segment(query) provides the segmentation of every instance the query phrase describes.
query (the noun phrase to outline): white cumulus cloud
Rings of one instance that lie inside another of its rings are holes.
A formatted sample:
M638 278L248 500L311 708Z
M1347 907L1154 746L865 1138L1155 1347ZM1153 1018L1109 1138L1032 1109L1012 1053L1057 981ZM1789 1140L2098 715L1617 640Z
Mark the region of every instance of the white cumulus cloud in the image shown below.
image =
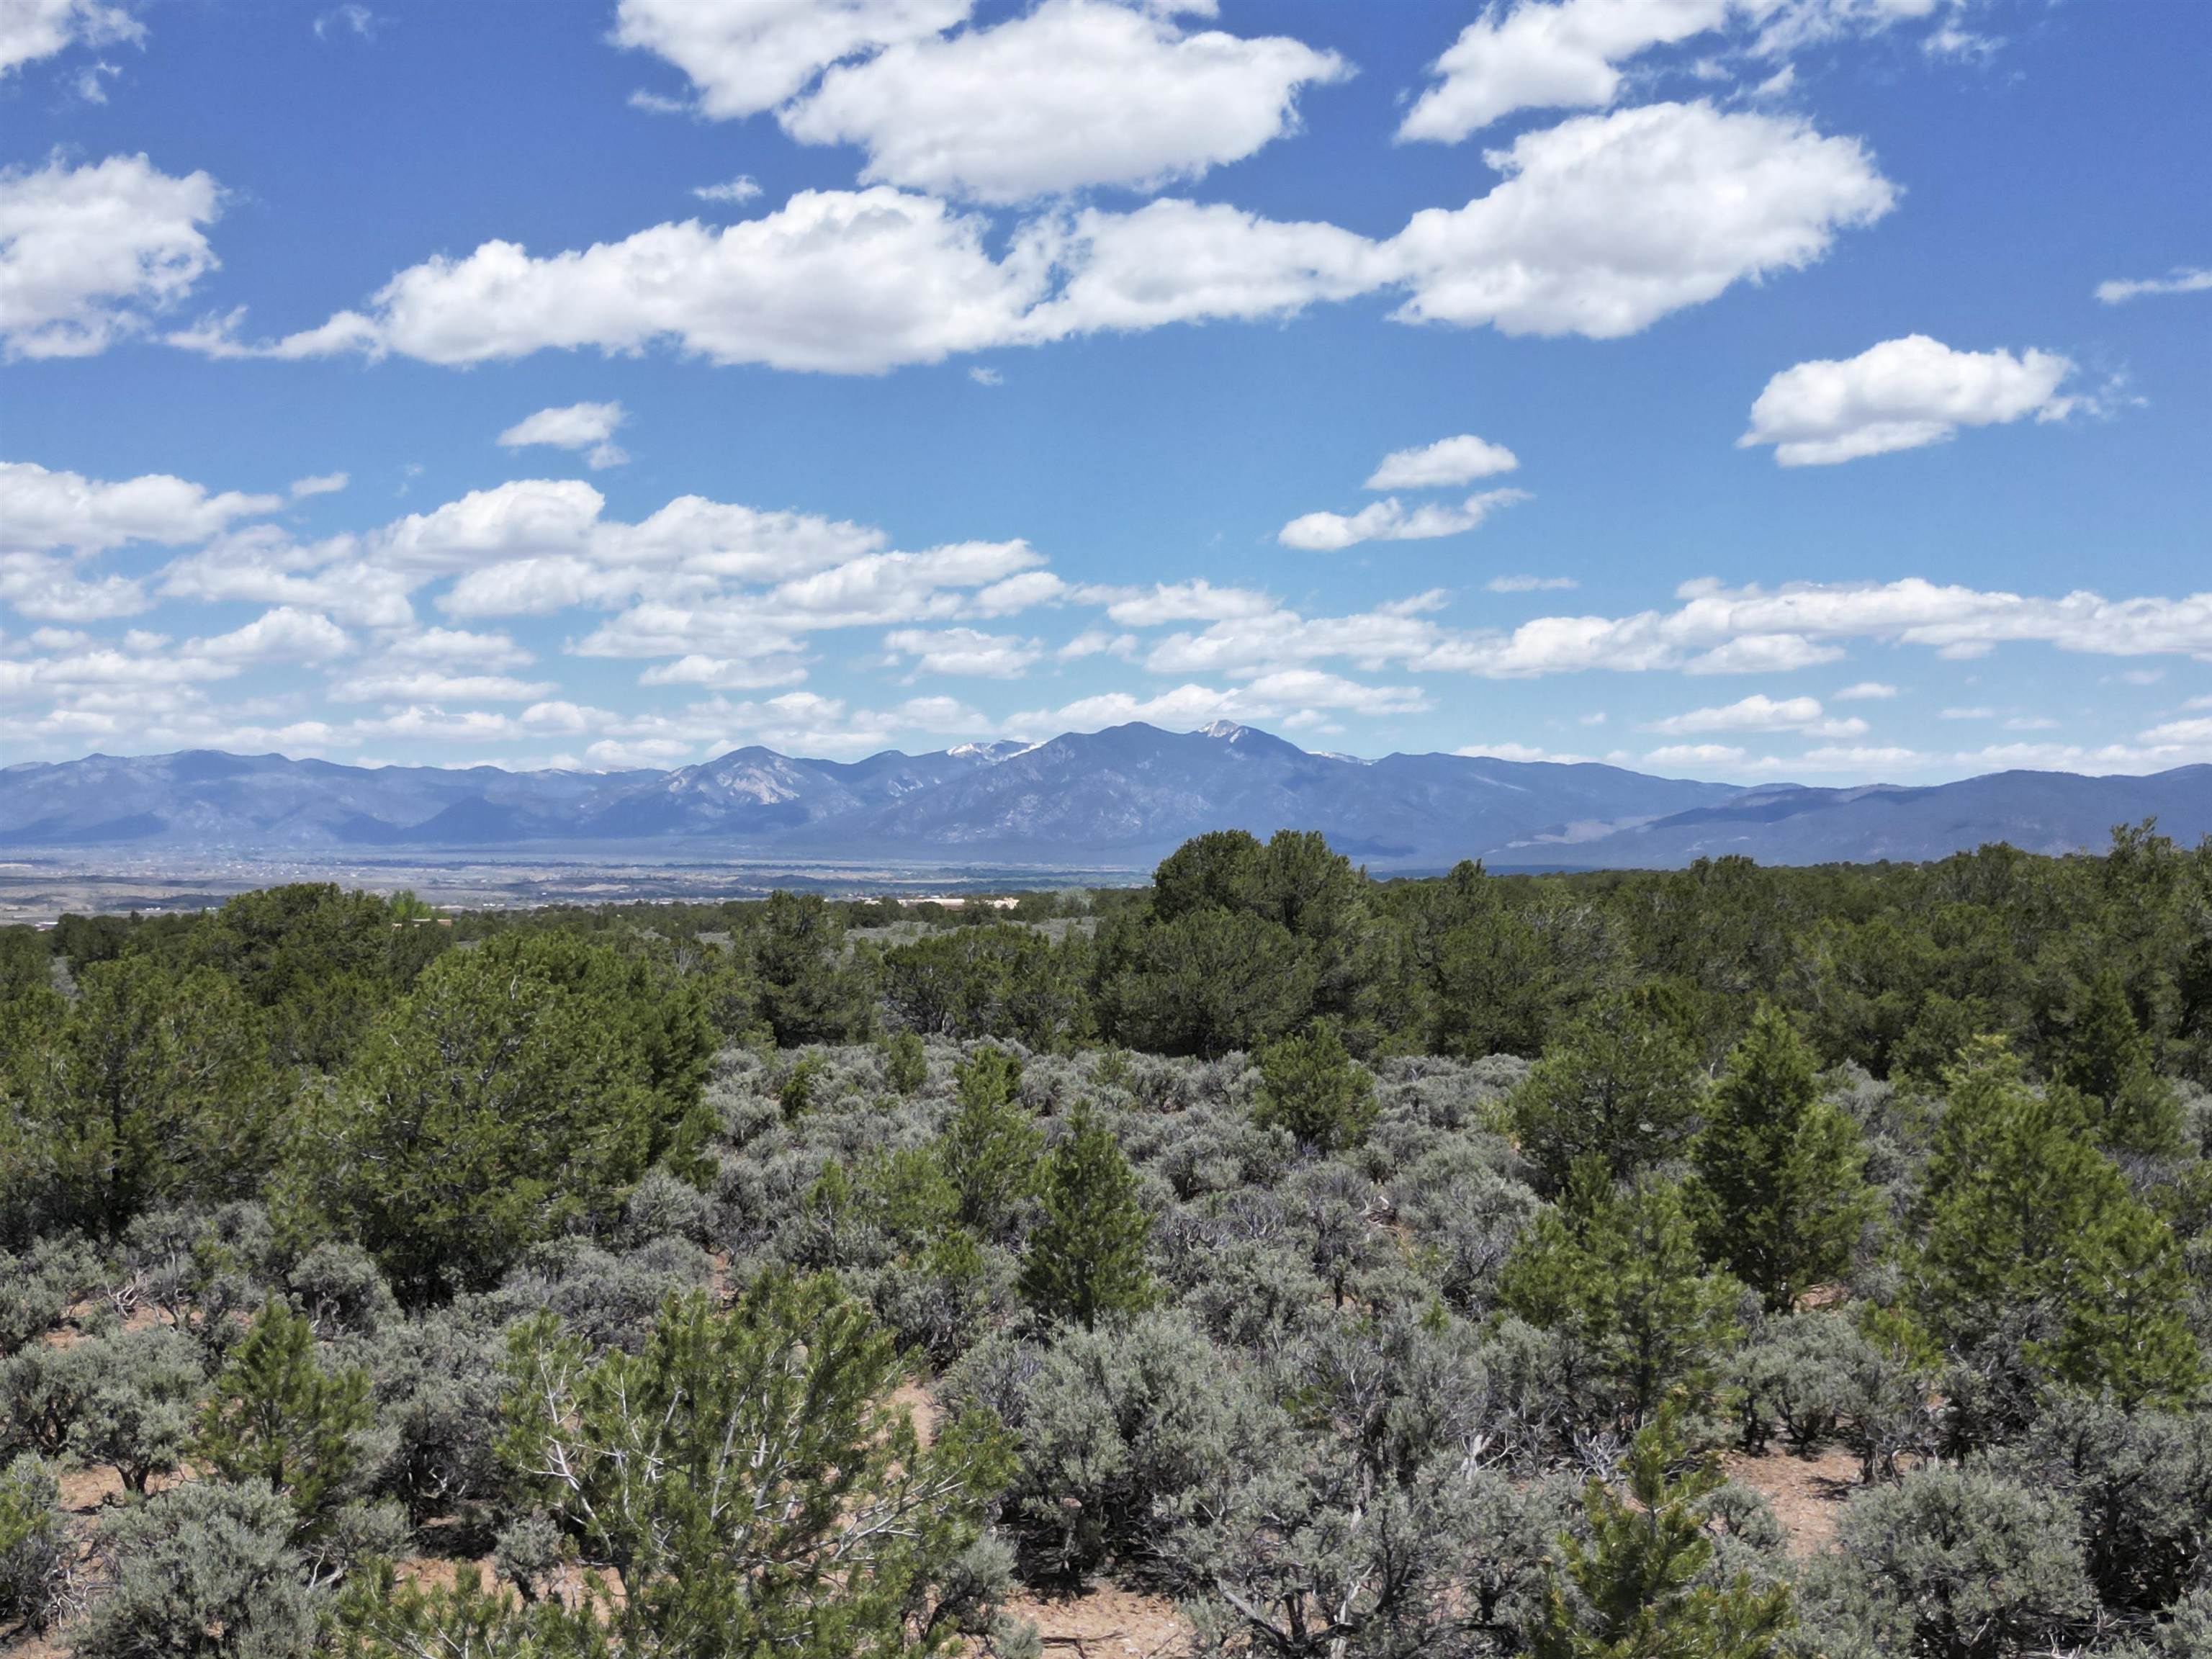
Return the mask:
M2077 400L2060 392L2075 367L2068 358L2045 350L1962 352L1917 334L1881 343L1850 359L1808 361L1774 374L1757 399L1738 447L1772 445L1782 465L1825 465L1942 442L1963 427L2006 423L2033 415L2040 422L2062 418Z
M1127 214L1087 210L1066 222L1051 220L1036 222L1021 234L1012 264L1063 273L1058 293L1022 319L1014 337L1036 341L1104 330L1139 331L1176 323L1218 319L1251 320L1287 316L1318 301L1350 299L1396 281L1399 269L1389 246L1323 222L1273 222L1234 207L1164 198Z
M1517 457L1509 448L1464 433L1426 445L1395 451L1385 456L1365 482L1366 489L1378 490L1462 486L1480 478L1514 471L1518 465Z
M888 186L796 193L781 209L735 224L665 223L589 248L538 256L507 240L404 269L357 310L267 343L241 340L235 313L168 337L216 356L313 356L360 350L457 365L582 346L625 355L662 343L716 362L837 373L872 373L998 347L1209 320L1283 319L1316 303L1403 289L1395 320L1493 325L1507 332L1619 337L1744 282L1818 259L1839 230L1886 213L1894 191L1856 141L1822 137L1800 120L1719 111L1704 103L1656 106L1571 120L1491 157L1506 178L1464 208L1420 211L1396 237L1378 240L1327 222L1272 221L1229 205L1161 198L1130 212L1048 212L1014 226L1002 255L991 251L988 222L938 198Z
M87 554L137 541L174 544L205 540L239 519L273 512L283 504L283 496L229 491L210 493L204 486L167 474L151 474L109 483L28 462L0 462L0 546L14 550L68 548Z
M7 0L0 7L0 79L26 64L58 54L75 44L94 46L143 40L144 27L125 6L100 0Z
M1283 545L1306 550L1336 550L1366 541L1396 541L1436 538L1477 528L1496 508L1527 498L1527 491L1503 488L1478 494L1458 504L1424 503L1407 508L1395 495L1373 503L1350 516L1319 511L1304 514L1284 525L1277 538Z
M1518 109L1547 107L1602 107L1613 103L1624 77L1620 64L1655 46L1674 43L1713 29L1726 20L1731 0L1518 0L1509 7L1492 6L1468 27L1430 69L1434 81L1407 112L1397 131L1399 139L1455 143Z
M1284 37L1243 39L1216 30L1187 33L1162 9L1142 9L1111 0L1047 0L1033 10L992 27L906 39L861 61L830 67L814 92L784 109L778 118L791 137L807 143L856 143L868 153L862 178L1004 204L1098 185L1152 187L1243 158L1293 128L1299 88L1349 73L1340 58Z
M0 349L10 357L88 356L144 328L150 315L182 300L216 261L201 228L220 213L220 188L206 172L172 178L140 154L73 167L57 157L37 169L16 166L0 170Z
M1571 119L1547 130L1527 133L1486 157L1504 181L1462 208L1419 211L1393 245L1413 295L1397 313L1401 320L1494 325L1508 334L1627 336L1673 311L1712 299L1735 283L1806 265L1825 253L1838 229L1871 223L1891 210L1896 192L1857 140L1823 136L1799 118L1719 110L1705 102L1660 104Z
M1753 95L1772 96L1794 83L1793 65L1773 61L1837 36L1876 33L1902 24L1927 24L1922 46L1929 57L1984 55L1996 44L1965 28L1960 17L1976 0L1497 0L1428 68L1431 82L1400 124L1398 139L1455 143L1515 112L1530 109L1607 107L1621 98L1638 58L1714 33L1723 38L1700 45L1698 60L1676 67L1703 80L1728 79L1746 66L1760 79ZM1648 84L1658 70L1644 66L1634 70L1638 84Z
M1863 735L1868 729L1865 721L1854 718L1838 719L1827 716L1819 701L1808 696L1775 700L1762 694L1755 694L1728 705L1699 708L1650 723L1646 729L1668 736L1735 732L1801 732L1825 738L1848 738Z
M495 441L502 447L511 448L542 445L587 453L587 462L595 471L623 464L629 457L612 439L614 433L628 416L620 401L599 403L586 402L543 409L502 431Z
M1018 262L995 263L983 246L984 222L929 198L884 188L799 192L779 210L715 229L693 221L654 226L621 240L538 258L514 242L489 241L459 259L440 257L401 271L371 299L368 313L342 312L317 329L258 348L194 339L203 348L311 356L351 350L390 351L438 363L461 364L586 346L625 354L663 340L715 362L843 373L871 373L1005 343L1018 336L1022 315L1043 290L1044 271Z
M738 118L771 109L804 89L826 65L906 40L931 37L965 20L973 0L746 0L736 4L702 3L700 0L620 0L612 38L620 46L653 52L680 68L696 86L699 112L714 118Z
M896 659L911 659L916 672L1000 678L1018 678L1044 654L1044 647L1036 641L962 627L938 630L902 629L887 634L884 643Z
M349 653L353 643L345 631L324 615L288 606L277 608L227 634L189 642L181 651L182 657L257 663L325 661Z

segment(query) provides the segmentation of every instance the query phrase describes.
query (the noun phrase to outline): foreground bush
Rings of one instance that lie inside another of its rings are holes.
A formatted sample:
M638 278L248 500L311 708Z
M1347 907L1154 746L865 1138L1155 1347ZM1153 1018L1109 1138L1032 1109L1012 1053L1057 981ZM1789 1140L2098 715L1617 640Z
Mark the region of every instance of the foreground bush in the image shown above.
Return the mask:
M828 1277L799 1281L779 1276L763 1281L727 1313L716 1313L703 1296L667 1299L641 1353L592 1355L548 1315L524 1322L512 1340L502 1454L529 1490L618 1591L605 1613L628 1652L732 1657L774 1652L814 1659L865 1659L944 1650L979 1607L961 1605L959 1562L981 1534L988 1504L1010 1468L1004 1432L984 1414L950 1423L925 1451L907 1412L886 1403L902 1371L889 1337Z

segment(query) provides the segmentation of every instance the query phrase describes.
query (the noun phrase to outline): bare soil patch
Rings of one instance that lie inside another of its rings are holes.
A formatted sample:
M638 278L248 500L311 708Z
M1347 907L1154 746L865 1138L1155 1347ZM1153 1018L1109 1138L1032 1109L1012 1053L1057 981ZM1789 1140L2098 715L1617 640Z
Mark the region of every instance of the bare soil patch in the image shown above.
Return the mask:
M1859 1459L1841 1447L1827 1447L1806 1458L1778 1449L1756 1457L1739 1453L1723 1453L1721 1464L1729 1477L1759 1492L1766 1499L1786 1535L1789 1552L1796 1558L1810 1557L1833 1547L1842 1508L1859 1486Z
M1026 1591L1008 1600L1007 1612L1034 1623L1042 1637L1048 1656L1073 1656L1074 1659L1178 1659L1190 1651L1193 1632L1170 1601L1104 1583L1086 1586L1079 1594L1042 1598Z

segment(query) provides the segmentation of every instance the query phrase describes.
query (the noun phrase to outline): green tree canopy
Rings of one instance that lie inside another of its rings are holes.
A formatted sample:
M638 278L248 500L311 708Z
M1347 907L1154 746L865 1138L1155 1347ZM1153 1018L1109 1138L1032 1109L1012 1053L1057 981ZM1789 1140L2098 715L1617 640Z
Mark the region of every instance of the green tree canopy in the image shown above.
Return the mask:
M1919 1313L1956 1353L2009 1352L2027 1374L2116 1392L2129 1401L2179 1397L2202 1377L2202 1360L2184 1316L2187 1286L2170 1227L2132 1195L2121 1172L2094 1144L2076 1094L2066 1090L2034 1091L2022 1080L2017 1061L2000 1043L1983 1042L1953 1073L1924 1185L1924 1231L1911 1263L1912 1296Z
M0 1005L0 1021L14 1025L0 1036L27 1042L6 1070L16 1091L15 1132L0 1140L0 1189L64 1220L114 1237L148 1205L171 1198L221 1200L249 1193L272 1161L285 1087L270 1064L259 1017L234 982L210 967L175 972L142 955L88 967L76 997L57 1022L47 1006L34 1001Z
M1071 1320L1090 1328L1105 1314L1138 1310L1151 1303L1154 1288L1146 1259L1151 1223L1138 1198L1138 1181L1112 1132L1085 1107L1076 1109L1066 1133L1045 1159L1042 1183L1042 1215L1029 1239L1020 1288L1025 1299L1047 1318Z
M480 950L450 952L434 963L367 1038L335 1090L330 1146L317 1173L324 1200L372 1252L404 1300L493 1284L521 1249L580 1218L612 1213L632 1182L659 1156L678 1150L697 1103L710 1030L677 986L604 946L572 937L519 935Z
M1577 1161L1595 1155L1614 1176L1626 1177L1664 1162L1686 1145L1696 1126L1698 1099L1697 1059L1692 1048L1656 998L1616 994L1602 1000L1571 1025L1514 1093L1511 1109L1522 1146L1555 1192L1563 1188Z
M1820 1096L1814 1056L1778 1008L1765 1004L1754 1017L1750 1030L1734 1050L1707 1101L1704 1126L1693 1146L1700 1195L1707 1208L1703 1230L1705 1249L1760 1295L1770 1311L1785 1311L1805 1288L1842 1273L1871 1212L1872 1196L1863 1177L1864 1149L1855 1123Z
M1742 1288L1728 1275L1708 1271L1701 1257L1682 1185L1646 1176L1620 1189L1592 1156L1577 1166L1563 1201L1543 1212L1505 1264L1499 1283L1500 1304L1534 1325L1557 1332L1568 1342L1571 1363L1589 1374L1597 1409L1613 1420L1634 1428L1646 1421L1678 1389L1700 1399L1711 1393L1718 1361L1736 1333L1735 1310Z
M984 1238L1005 1235L1019 1206L1036 1189L1044 1136L1015 1097L1021 1073L1020 1062L1002 1050L988 1046L956 1066L957 1105L937 1143L943 1168L957 1196L957 1219Z
M859 1040L866 1035L872 1016L865 979L845 960L845 928L840 917L819 894L777 890L765 902L750 937L762 1012L779 1047Z
M362 1461L361 1434L373 1423L369 1374L357 1367L327 1368L318 1355L310 1325L280 1297L270 1297L256 1316L214 1384L193 1449L194 1462L228 1480L258 1483L290 1503L305 1533L344 1494Z
M893 1018L910 1031L965 1040L990 1037L1018 1041L1034 1050L1062 1049L1086 1032L1090 1020L1087 940L1074 933L1057 944L1033 927L996 921L942 930L884 952L880 970L882 994Z
M1280 1126L1303 1145L1327 1152L1354 1146L1364 1140L1378 1112L1372 1077L1350 1058L1334 1029L1324 1024L1263 1048L1255 1057L1261 1080L1255 1105L1255 1118L1264 1127Z
M1004 1433L987 1414L969 1414L945 1426L925 1450L907 1411L887 1401L902 1373L892 1340L829 1275L802 1280L771 1274L723 1313L701 1295L666 1300L641 1352L593 1355L547 1314L517 1328L508 1360L502 1454L520 1480L614 1577L619 1591L605 1611L629 1653L745 1659L773 1652L801 1659L890 1659L946 1651L963 1628L956 1564L975 1540L1010 1467Z
M2108 967L2098 971L2087 987L2081 1008L2068 1030L2055 1079L2081 1091L2091 1103L2097 1139L2110 1151L2153 1157L2170 1157L2183 1149L2181 1107L2174 1091L2154 1070L2152 1046L2140 1028L2118 972Z
M1723 1585L1701 1581L1715 1553L1705 1503L1724 1481L1709 1459L1687 1459L1678 1425L1668 1413L1639 1431L1627 1455L1626 1494L1595 1480L1584 1490L1589 1539L1561 1535L1562 1561L1553 1573L1534 1650L1538 1659L1778 1659L1795 1622L1787 1585L1758 1588L1742 1573Z

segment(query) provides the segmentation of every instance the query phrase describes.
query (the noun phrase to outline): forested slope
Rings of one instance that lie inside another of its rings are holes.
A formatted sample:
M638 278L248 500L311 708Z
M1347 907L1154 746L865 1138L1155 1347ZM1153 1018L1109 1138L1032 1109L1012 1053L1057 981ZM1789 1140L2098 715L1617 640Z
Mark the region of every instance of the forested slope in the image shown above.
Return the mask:
M1109 1582L1174 1601L1191 1651L1334 1659L1429 1656L2196 1656L2212 1634L2212 848L2180 848L2142 827L2099 856L2045 860L1994 847L1930 865L1770 870L1729 860L1673 872L1372 882L1315 836L1203 836L1161 864L1150 887L951 908L779 896L762 902L458 915L321 886L266 890L200 916L76 919L0 938L0 1632L83 1655L1036 1655L1038 1599ZM1796 1468L1830 1476L1819 1522L1766 1500Z

